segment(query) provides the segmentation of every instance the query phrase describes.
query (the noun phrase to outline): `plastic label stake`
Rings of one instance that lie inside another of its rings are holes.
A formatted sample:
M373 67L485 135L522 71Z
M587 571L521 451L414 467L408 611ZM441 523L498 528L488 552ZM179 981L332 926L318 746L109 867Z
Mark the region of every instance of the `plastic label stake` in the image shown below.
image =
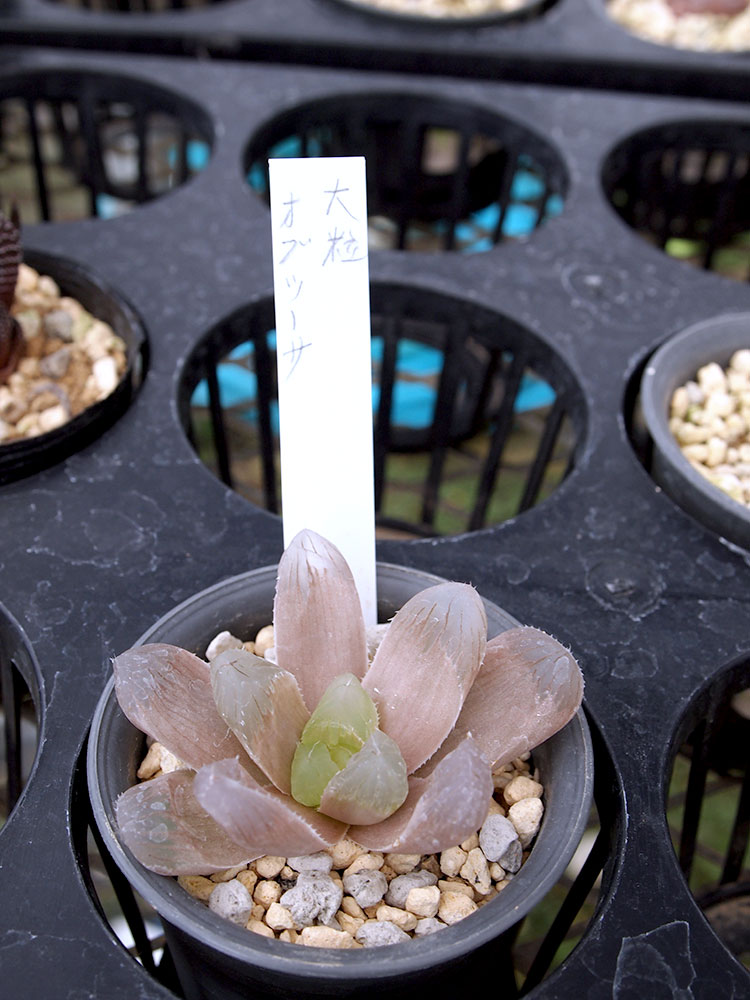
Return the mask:
M366 625L376 623L375 533L369 283L365 165L364 157L282 158L269 160L270 192L276 325L284 545L303 527L314 530L336 544L350 565L358 588Z

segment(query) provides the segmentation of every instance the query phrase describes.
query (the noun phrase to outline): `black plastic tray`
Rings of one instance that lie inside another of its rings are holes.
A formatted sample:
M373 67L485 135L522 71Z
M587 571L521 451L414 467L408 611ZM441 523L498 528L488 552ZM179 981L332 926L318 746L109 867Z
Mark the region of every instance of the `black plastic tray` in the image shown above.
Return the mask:
M202 6L149 13L88 10L52 0L6 0L0 7L0 37L6 42L165 54L187 54L205 57L330 66L424 74L428 73L569 86L703 96L744 101L748 96L748 53L704 53L655 44L638 38L617 25L606 13L604 0L558 0L552 3L531 2L518 16L481 19L474 25L401 19L333 0L227 0Z
M539 998L625 998L635 989L696 998L747 995L749 976L715 936L686 887L667 833L662 802L673 751L709 688L732 670L739 679L750 657L749 552L731 546L687 515L657 488L635 454L625 427L633 379L655 347L683 327L718 313L750 310L750 287L686 267L646 244L622 223L601 192L601 165L609 150L634 131L673 120L745 120L739 105L483 82L292 67L39 52L6 49L5 75L17 66L127 73L197 101L214 122L215 145L209 166L181 188L118 219L27 227L25 245L89 266L131 304L143 321L150 344L149 370L135 401L103 437L55 466L0 490L3 536L0 546L0 618L21 672L29 673L41 722L40 749L30 781L0 836L4 990L11 996L168 997L167 993L117 945L92 902L81 870L76 772L90 719L109 672L109 660L177 602L226 577L276 562L281 550L281 522L226 488L201 465L185 437L177 406L180 371L202 335L241 306L272 294L268 209L246 186L239 167L250 135L273 115L316 97L394 92L469 103L532 125L557 146L570 178L564 211L527 239L479 254L372 253L371 277L467 299L505 314L544 341L579 385L583 436L574 471L546 502L503 524L449 540L381 543L378 558L469 582L520 620L551 631L578 655L586 678L586 702L615 810L606 824L611 844L600 908L578 948L532 995Z

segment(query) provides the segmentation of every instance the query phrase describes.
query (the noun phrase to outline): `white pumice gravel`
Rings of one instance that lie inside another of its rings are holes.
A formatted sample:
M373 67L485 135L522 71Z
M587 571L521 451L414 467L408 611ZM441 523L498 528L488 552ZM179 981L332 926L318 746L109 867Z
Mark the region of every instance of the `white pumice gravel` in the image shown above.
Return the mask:
M343 888L346 893L355 899L358 904L363 908L377 904L383 899L388 889L388 880L381 870L356 872L343 877Z
M126 345L108 324L89 314L77 300L63 295L53 279L21 263L11 313L21 326L24 341L22 355L17 368L0 388L0 444L31 438L59 428L90 406L108 397L118 385L127 367Z
M311 855L292 857L284 859L286 864L294 871L299 873L308 872L330 872L333 866L331 855L322 851Z
M246 888L238 880L234 879L229 881L216 884L208 899L208 907L218 915L232 922L244 926L250 918L253 907L252 897Z
M697 370L696 377L675 390L670 403L669 427L683 454L697 471L716 487L744 506L750 506L750 348L735 351L725 369L713 361Z
M361 6L393 13L435 19L468 18L513 12L530 6L530 0L353 0Z
M750 49L750 6L734 14L696 13L676 15L665 0L609 0L607 10L610 17L619 24L639 36L654 42L679 48L707 51L738 51Z
M180 876L177 881L186 892L228 918L241 923L252 933L307 947L340 948L379 947L430 934L465 918L499 894L519 869L541 822L543 785L532 771L528 754L499 769L493 776L495 790L483 827L466 840L435 855L384 854L366 850L348 837L316 854L299 857L264 856L239 869L202 876ZM140 777L147 779L183 764L154 742L141 766ZM234 648L236 642L252 649L253 642L244 643L223 631L209 645L209 649ZM268 625L255 640L255 648L273 649L273 634Z

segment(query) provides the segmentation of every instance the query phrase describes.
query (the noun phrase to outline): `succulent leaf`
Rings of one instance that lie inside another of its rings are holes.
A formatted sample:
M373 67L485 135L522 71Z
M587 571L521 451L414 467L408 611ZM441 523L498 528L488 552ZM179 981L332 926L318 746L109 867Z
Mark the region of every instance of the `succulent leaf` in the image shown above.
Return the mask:
M133 725L162 744L187 765L196 770L207 763L233 756L247 757L241 745L219 714L213 701L208 664L190 652L167 644L148 644L129 649L115 658L113 662L117 699L122 710Z
M394 617L363 680L363 686L371 695L379 711L380 729L396 740L410 774L434 753L454 726L464 700L481 665L486 643L487 620L482 600L472 587L458 583L445 583L426 589L409 600Z
M218 655L210 665L210 679L215 703L220 715L235 734L250 757L282 792L290 793L290 773L296 746L309 716L295 678L292 674L244 649L229 649Z
M338 842L346 832L346 825L322 815L316 811L296 802L290 797L270 787L261 785L235 760L225 760L208 765L200 770L195 777L194 790L198 802L224 829L232 840L254 855L273 854L290 857L315 853Z
M367 824L377 823L391 815L401 806L408 794L408 780L405 763L396 742L379 730L374 730L364 745L328 783L320 801L320 811L326 815L346 823Z
M161 875L208 874L249 862L261 854L250 853L230 839L222 827L213 820L199 804L193 792L194 772L174 771L130 788L119 797L115 806L117 823L124 843L144 866Z
M555 639L539 629L524 626L505 631L488 642L484 662L465 703L455 729L437 755L435 762L470 733L494 769L541 744L568 723L580 706L583 694L583 677L576 661L570 652ZM430 771L435 763L431 759L419 775Z
M409 781L409 793L405 802L397 812L382 822L367 826L352 826L347 836L369 850L413 854L428 854L440 851L461 842L480 828L487 814L493 787L490 769L484 756L470 737L440 761L428 778L412 777Z
M305 703L311 709L317 705L329 684L341 670L341 664L358 677L363 677L367 666L367 650L364 621L359 598L352 574L344 558L336 547L312 531L306 530L300 532L287 547L280 560L274 609L274 625L277 663L297 678Z
M302 734L302 741L307 743L319 740L330 746L340 745L356 752L378 726L378 714L372 699L364 689L358 678L353 673L342 673L332 680L309 719Z
M335 678L326 690L304 728L292 762L291 775L292 795L298 801L313 808L319 806L322 793L329 781L363 745L377 727L378 721L377 709L357 677L349 672Z
M325 743L318 741L311 743L299 743L294 754L291 770L291 794L296 801L311 808L317 808L320 804L321 798L327 784L345 764L351 755L348 751L344 750L338 761L333 758L331 751ZM341 763L342 757L346 758Z

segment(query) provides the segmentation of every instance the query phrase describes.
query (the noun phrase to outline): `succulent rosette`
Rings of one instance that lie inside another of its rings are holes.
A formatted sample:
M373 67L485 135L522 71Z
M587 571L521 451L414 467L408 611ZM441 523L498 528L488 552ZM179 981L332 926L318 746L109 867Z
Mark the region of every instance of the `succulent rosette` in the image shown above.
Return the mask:
M297 856L318 852L347 836L371 851L429 854L459 843L483 825L493 790L492 771L549 738L570 720L582 701L583 679L573 656L553 638L532 627L513 628L488 641L484 603L471 585L444 582L413 596L375 638L366 630L352 573L337 548L311 531L302 531L287 548L279 564L274 610L275 652L264 659L245 649L227 649L208 663L187 650L161 643L134 647L114 659L116 695L122 711L134 725L177 756L184 766L132 787L118 798L115 814L122 839L142 864L161 875L206 874L248 862L262 855Z

